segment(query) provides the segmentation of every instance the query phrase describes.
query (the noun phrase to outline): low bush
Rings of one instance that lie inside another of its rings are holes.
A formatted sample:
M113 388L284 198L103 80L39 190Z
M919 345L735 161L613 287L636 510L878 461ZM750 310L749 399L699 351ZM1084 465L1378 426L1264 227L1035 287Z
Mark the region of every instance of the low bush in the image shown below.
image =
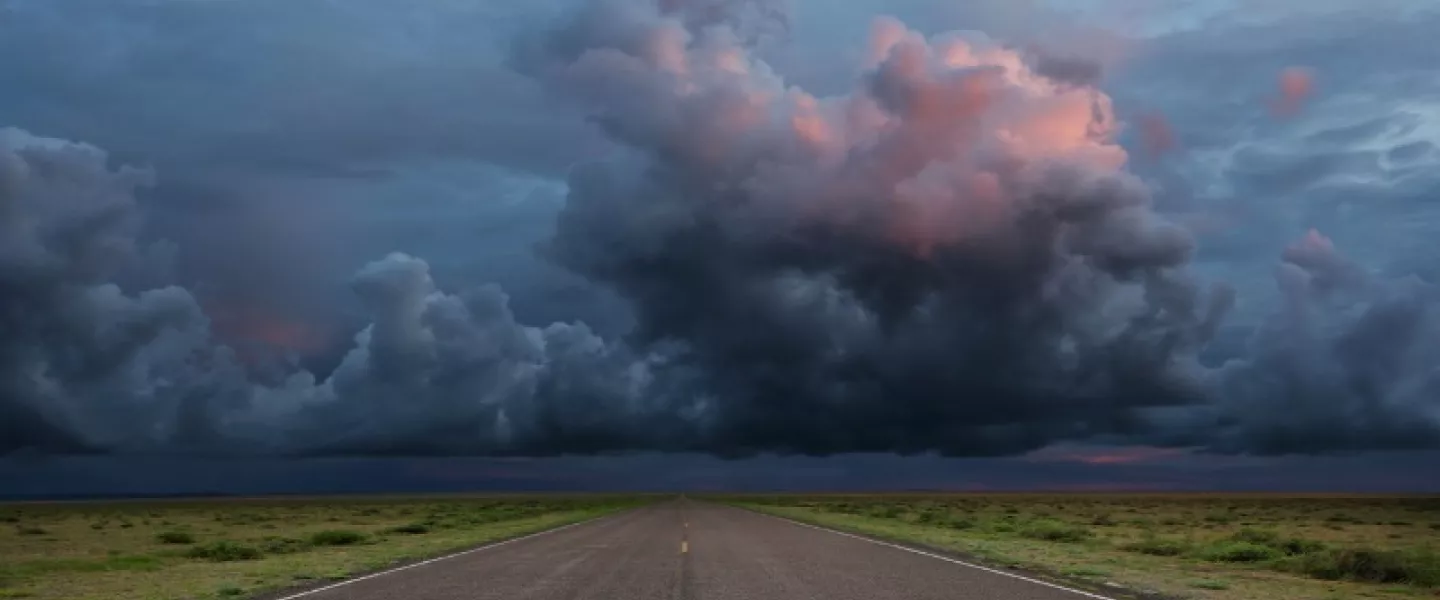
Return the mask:
M411 534L411 535L428 533L430 530L429 526L423 523L411 523L389 529L388 532L402 534Z
M1290 538L1278 542L1272 546L1284 553L1288 555L1293 556L1322 551L1326 548L1325 544L1321 542L1299 538Z
M1366 548L1349 548L1307 553L1291 559L1286 565L1289 569L1318 579L1335 580L1346 580L1376 583L1407 583L1420 586L1440 586L1440 556L1432 552L1415 550L1407 551L1385 551Z
M166 544L174 544L178 545L185 544L192 544L196 541L193 535L185 532L175 531L167 531L156 534L155 538L159 543Z
M1122 549L1129 552L1158 556L1178 556L1188 553L1191 549L1190 544L1181 540L1162 538L1155 536L1148 536L1140 540L1123 545Z
M948 515L936 523L942 527L958 530L965 530L974 528L977 524L974 520L960 516Z
M205 545L192 547L185 555L190 558L209 560L215 562L226 562L259 559L262 554L258 549L226 540L222 540Z
M1024 525L1019 532L1023 537L1054 542L1078 542L1088 539L1092 535L1090 531L1084 527L1053 520L1037 520Z
M316 546L341 546L357 544L366 540L365 534L359 532L347 530L325 530L313 534L310 538L310 542Z
M1217 562L1238 562L1249 563L1269 561L1277 558L1282 554L1272 547L1251 542L1241 541L1228 541L1218 543L1207 548L1202 552L1201 557L1207 560Z
M1245 528L1231 535L1230 540L1237 542L1245 542L1269 547L1284 555L1293 556L1324 550L1326 546L1321 542L1299 538L1282 538L1277 532Z
M1239 542L1247 542L1260 545L1272 546L1279 541L1279 535L1272 531L1244 528L1235 533L1230 536L1231 540Z
M262 551L268 554L291 554L309 549L310 544L303 540L293 538L279 537L267 537L259 544Z

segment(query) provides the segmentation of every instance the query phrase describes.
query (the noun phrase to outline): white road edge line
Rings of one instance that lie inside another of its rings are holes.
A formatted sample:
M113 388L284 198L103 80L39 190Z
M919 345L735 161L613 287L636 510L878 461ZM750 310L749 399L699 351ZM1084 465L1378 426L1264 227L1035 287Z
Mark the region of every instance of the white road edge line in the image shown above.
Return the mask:
M528 539L561 531L623 513L610 513L558 527L510 539L492 543L446 555L338 582L318 588L275 599L276 600L294 600L382 576L491 549Z
M863 536L811 524L767 513L756 511L751 512L796 525L855 539L912 553L971 568L1020 580L1080 595L1097 600L1117 600L1113 598L1057 584L1004 571L897 544L881 541Z

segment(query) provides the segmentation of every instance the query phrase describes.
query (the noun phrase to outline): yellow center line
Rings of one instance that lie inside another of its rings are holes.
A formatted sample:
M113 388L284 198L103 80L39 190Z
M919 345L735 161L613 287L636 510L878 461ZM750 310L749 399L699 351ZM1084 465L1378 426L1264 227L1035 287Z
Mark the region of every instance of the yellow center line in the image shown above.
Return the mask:
M688 553L688 541L682 541L681 543L681 547L680 551L682 554L687 553Z

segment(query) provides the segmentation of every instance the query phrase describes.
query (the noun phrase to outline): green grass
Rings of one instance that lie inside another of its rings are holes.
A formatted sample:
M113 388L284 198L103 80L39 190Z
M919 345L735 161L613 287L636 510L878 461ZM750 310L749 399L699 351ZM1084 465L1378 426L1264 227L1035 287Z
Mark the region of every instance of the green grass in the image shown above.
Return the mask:
M1391 496L1324 496L1140 494L1130 495L1082 494L879 494L799 496L728 496L714 499L789 518L957 553L993 565L1028 569L1037 575L1116 596L1113 584L1158 596L1205 600L1273 599L1278 600L1329 600L1339 598L1435 598L1440 590L1440 498Z
M118 598L143 598L149 600L193 600L249 597L262 592L342 577L592 518L650 501L647 496L549 496L330 498L31 504L0 506L0 560L0 599L57 600L112 600Z

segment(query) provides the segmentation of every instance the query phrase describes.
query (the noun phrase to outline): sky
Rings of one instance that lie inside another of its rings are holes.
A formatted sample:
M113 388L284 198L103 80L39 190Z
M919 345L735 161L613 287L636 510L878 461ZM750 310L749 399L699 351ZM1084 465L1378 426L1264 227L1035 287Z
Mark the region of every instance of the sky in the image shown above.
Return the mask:
M1440 270L1440 87L1427 34L1440 24L1440 9L1425 0L1186 0L847 0L0 0L0 478L5 496L493 489L1046 489L1439 491L1440 427Z

